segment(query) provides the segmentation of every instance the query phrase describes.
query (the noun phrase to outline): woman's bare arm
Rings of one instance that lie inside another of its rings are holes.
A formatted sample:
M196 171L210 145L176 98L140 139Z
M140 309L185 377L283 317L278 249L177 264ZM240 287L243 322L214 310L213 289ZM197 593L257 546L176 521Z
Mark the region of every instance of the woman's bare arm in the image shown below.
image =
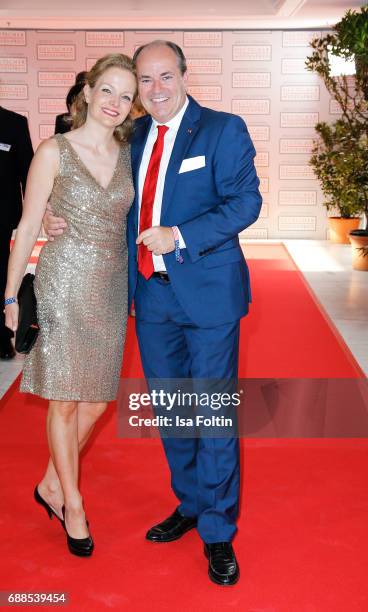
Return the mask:
M15 241L9 259L7 282L5 298L16 296L30 256L39 234L47 203L51 193L55 177L59 167L59 150L56 141L51 138L40 145L33 159L29 170L24 200L22 217L17 229ZM17 311L10 306L6 306L6 325L12 329L17 322L10 315Z

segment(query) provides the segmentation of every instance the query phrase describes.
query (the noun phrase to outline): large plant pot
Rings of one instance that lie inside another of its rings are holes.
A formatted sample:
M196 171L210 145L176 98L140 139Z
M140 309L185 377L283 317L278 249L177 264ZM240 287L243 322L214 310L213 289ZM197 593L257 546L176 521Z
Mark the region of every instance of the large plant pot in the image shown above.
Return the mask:
M349 236L352 247L352 263L353 269L363 271L368 271L368 232L361 230L360 232L359 230Z
M360 218L349 218L333 217L329 217L328 221L330 232L330 240L332 243L343 244L349 244L349 233L354 230L358 229L360 222Z

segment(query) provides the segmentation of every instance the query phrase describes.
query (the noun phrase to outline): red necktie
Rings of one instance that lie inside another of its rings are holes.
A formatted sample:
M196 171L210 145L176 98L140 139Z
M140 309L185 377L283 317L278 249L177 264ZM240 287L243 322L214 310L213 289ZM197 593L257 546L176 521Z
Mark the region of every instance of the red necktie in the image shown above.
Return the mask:
M158 135L153 147L145 179L142 195L140 214L139 233L151 227L152 227L153 206L155 197L157 183L164 144L164 138L165 134L169 128L164 125L158 125ZM138 271L148 280L154 271L152 254L142 242L138 250Z

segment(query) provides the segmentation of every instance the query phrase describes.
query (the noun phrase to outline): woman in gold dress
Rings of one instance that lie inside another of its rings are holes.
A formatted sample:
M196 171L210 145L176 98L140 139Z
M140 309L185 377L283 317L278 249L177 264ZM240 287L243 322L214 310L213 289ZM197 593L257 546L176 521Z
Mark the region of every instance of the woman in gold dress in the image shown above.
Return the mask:
M40 144L30 168L24 202L24 210L10 259L5 303L6 325L15 332L18 321L18 307L16 296L29 258L40 231L43 217L48 201L56 215L64 218L67 224L65 231L43 247L36 270L35 287L40 332L35 345L25 360L21 390L36 394L49 400L47 432L51 457L45 475L34 491L36 501L44 507L51 518L56 515L66 532L69 551L79 556L91 556L94 546L85 517L82 497L78 487L79 453L109 401L115 399L117 393L127 317L127 267L126 218L134 196L128 139L133 128L129 114L136 95L136 79L131 59L121 54L112 54L99 59L86 76L86 84L78 99L72 132L64 135L59 134Z

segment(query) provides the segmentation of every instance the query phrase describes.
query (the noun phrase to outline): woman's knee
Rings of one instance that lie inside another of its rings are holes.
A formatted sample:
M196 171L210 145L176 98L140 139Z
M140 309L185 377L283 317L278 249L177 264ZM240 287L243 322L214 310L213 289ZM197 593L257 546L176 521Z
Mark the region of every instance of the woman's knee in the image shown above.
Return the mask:
M78 410L85 415L95 419L98 419L105 411L107 406L107 402L79 402L78 406Z
M68 420L75 417L77 410L77 402L73 401L72 402L56 401L50 401L49 406L49 413L51 416L56 415L66 420Z

